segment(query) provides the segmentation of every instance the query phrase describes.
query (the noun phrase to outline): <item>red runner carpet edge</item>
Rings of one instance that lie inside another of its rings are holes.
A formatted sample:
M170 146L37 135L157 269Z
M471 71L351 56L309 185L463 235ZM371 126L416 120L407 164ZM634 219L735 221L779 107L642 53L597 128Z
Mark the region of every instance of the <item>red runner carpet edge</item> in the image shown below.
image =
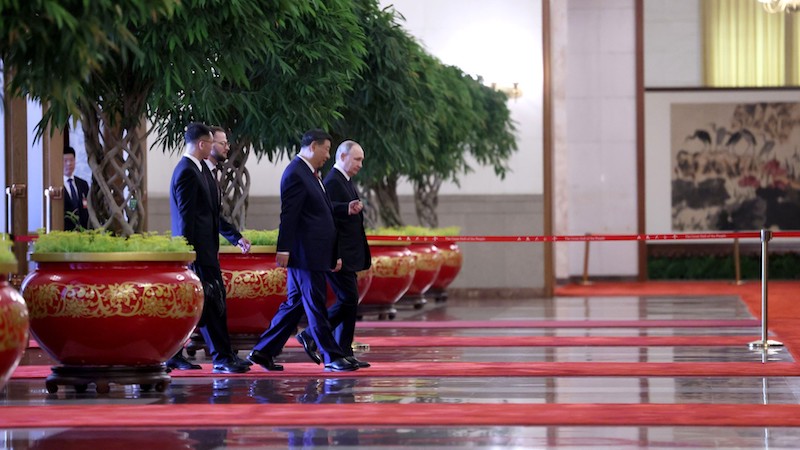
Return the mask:
M0 426L5 429L22 428L51 428L152 427L189 428L241 426L311 426L362 427L385 426L403 427L434 426L730 426L763 427L800 427L800 405L786 404L764 405L711 404L418 404L354 403L350 404L276 404L262 405L228 404L118 405L82 405L4 406Z
M613 296L662 296L666 295L685 296L706 296L735 295L740 297L753 315L760 320L762 306L761 281L753 281L739 286L723 281L647 281L645 282L598 282L588 286L573 284L560 286L555 289L555 296L588 296L592 297ZM800 359L800 281L770 281L767 286L768 330L776 335L773 339L783 342L796 360Z
M473 337L461 336L404 336L382 337L377 336L357 337L357 343L368 345L372 348L397 348L414 347L418 348L453 347L611 347L658 347L701 346L705 347L744 346L761 338L759 334L735 336L569 336L477 336ZM290 340L285 347L300 348L300 344L294 340ZM39 348L38 342L31 340L28 348Z
M326 378L415 377L770 377L800 376L800 365L794 363L774 362L764 364L760 362L680 362L676 363L638 362L420 362L374 362L372 367L351 372L325 372L322 367L311 363L286 363L284 371L270 372L258 366L244 374L213 374L210 364L202 364L202 370L174 371L169 374L174 378L202 377L207 378L267 378L312 377ZM31 365L18 367L12 375L12 379L43 379L51 373L50 366Z
M472 328L577 328L695 328L730 327L749 327L760 326L760 320L748 319L737 319L735 320L507 320L473 321L458 320L448 321L365 321L357 322L357 329L380 328L387 328L391 329L404 328L443 329Z

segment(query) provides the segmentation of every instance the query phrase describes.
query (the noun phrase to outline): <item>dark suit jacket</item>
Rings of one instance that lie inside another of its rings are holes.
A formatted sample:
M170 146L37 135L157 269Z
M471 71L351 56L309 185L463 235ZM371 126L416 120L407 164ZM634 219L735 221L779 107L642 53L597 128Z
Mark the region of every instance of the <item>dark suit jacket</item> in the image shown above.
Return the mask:
M76 176L73 176L75 186L78 194L78 198L73 200L69 192L69 185L64 185L64 209L65 213L64 222L64 230L73 230L77 228L75 221L66 214L71 212L78 216L78 223L83 229L88 229L88 219L89 217L88 210L84 203L84 199L88 199L89 193L89 185L85 180Z
M316 271L328 271L335 267L337 257L336 246L337 233L333 218L330 202L319 181L303 160L298 156L293 159L284 171L281 181L281 209L277 251L290 253L288 267Z
M349 203L353 200L359 199L359 195L353 184L347 180L343 173L334 167L325 178L324 184L334 212L334 218L338 234L338 248L339 256L342 260L342 270L357 272L371 267L371 256L364 228L363 211L356 215L349 215Z
M183 157L174 170L171 182L170 199L171 221L172 236L184 236L193 247L196 253L195 264L219 268L219 257L218 259L220 224L220 201L218 188L212 181L210 174L206 175L187 157ZM237 231L234 235L230 230L223 230L223 236L230 242L235 244L241 236Z

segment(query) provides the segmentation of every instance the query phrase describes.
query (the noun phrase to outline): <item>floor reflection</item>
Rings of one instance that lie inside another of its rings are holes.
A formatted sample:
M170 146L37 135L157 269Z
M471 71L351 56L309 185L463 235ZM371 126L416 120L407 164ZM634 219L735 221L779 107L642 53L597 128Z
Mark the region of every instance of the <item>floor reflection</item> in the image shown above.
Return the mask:
M165 393L145 392L135 386L113 386L110 394L78 393L66 386L53 395L46 392L43 379L12 379L0 396L0 406L184 404L250 404L260 408L280 404L331 405L362 403L421 404L445 403L494 404L517 403L544 404L617 403L762 405L800 403L800 381L793 377L502 377L383 377L345 378L321 371L318 376L271 378L240 377L174 378ZM133 428L9 429L0 432L0 447L15 449L173 449L378 447L383 448L528 448L583 449L695 448L794 449L800 441L800 428L697 427L512 427L499 425L490 427L424 426L424 412L419 426L406 428L378 427L365 422L346 427L275 427L241 426L198 428ZM591 327L509 328L359 328L356 337L417 336L433 339L442 336L480 337L485 336L615 337L631 339L629 346L469 347L372 347L360 356L373 363L404 361L435 364L444 361L487 362L761 362L761 353L749 351L745 345L715 346L640 346L636 339L645 336L759 336L759 326L691 327L648 327L646 322L634 327ZM575 320L598 321L621 320L754 320L738 297L634 297L495 300L452 299L445 303L428 305L422 310L400 309L396 321L489 320ZM40 350L28 349L23 365L48 365L54 363ZM286 363L308 362L300 348L288 348L278 359ZM792 362L791 354L783 349L771 357L773 361Z

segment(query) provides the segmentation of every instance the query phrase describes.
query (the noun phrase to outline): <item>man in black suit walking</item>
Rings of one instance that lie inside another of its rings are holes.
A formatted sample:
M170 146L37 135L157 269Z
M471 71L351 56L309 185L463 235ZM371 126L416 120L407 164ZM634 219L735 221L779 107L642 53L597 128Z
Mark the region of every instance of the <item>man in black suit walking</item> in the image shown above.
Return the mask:
M89 229L88 221L89 217L88 210L88 206L89 186L86 180L74 175L76 160L76 153L73 147L65 147L63 154L64 186L65 195L64 198L64 231L79 230Z
M250 360L269 370L284 370L272 360L281 352L287 340L294 332L305 310L309 324L307 329L315 341L323 357L326 371L344 371L357 370L358 366L345 358L346 354L334 340L325 307L327 294L326 273L341 268L341 260L337 259L336 239L337 234L330 202L317 172L330 157L331 136L319 129L306 132L302 137L300 153L286 168L281 178L281 210L276 260L279 266L287 267L287 299L282 303L269 328L265 331L249 356Z
M203 161L209 156L213 143L212 132L205 124L193 123L186 128L185 137L187 150L174 170L171 182L170 203L173 236L184 236L196 253L196 258L191 267L203 283L204 297L203 311L198 327L213 361L213 372L218 373L244 373L250 368L238 362L232 350L228 332L225 299L225 290L221 274L218 255L219 249L219 232L234 245L244 246L241 235L234 230L220 230L219 210L220 204L219 191L207 166ZM169 368L186 369L200 368L185 359L181 350L166 363Z
M346 354L346 358L362 368L371 366L366 362L355 358L352 348L359 296L356 272L368 269L371 265L371 256L364 229L363 206L356 188L351 178L359 172L363 164L364 152L361 146L354 141L348 140L341 143L337 149L334 168L329 172L324 181L325 189L333 207L335 221L338 233L338 251L343 264L340 271L325 274L338 300L328 311L329 322L334 331L336 342ZM296 336L313 361L319 363L314 342L305 330Z

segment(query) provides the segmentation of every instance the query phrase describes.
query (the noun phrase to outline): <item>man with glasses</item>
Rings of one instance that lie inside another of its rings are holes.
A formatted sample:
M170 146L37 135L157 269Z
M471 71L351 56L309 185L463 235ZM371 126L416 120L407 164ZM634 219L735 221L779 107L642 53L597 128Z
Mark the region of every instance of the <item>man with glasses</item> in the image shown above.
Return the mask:
M209 157L213 144L212 132L205 124L193 123L188 125L185 132L186 152L177 165L173 173L170 192L171 228L173 236L184 236L190 245L194 247L196 258L191 267L202 281L204 294L204 306L198 326L212 360L214 373L242 373L249 370L248 366L238 362L236 356L232 351L228 330L224 288L219 261L219 240L217 235L221 234L234 245L240 245L241 234L221 229L219 209L220 205L219 191L204 160ZM202 368L183 357L182 349L166 363L169 368L184 370Z
M212 176L214 185L218 186L220 205L223 196L221 180L224 179L224 171L223 162L227 160L230 147L227 137L227 133L222 127L216 126L209 127L212 132L213 137L212 146L209 156L204 162L208 167ZM241 248L242 253L248 253L252 243L246 238L223 216L220 208L219 226L220 232L224 237L231 236L238 237L236 245ZM230 349L235 356L237 362L241 365L251 366L253 362L239 357L234 349Z

